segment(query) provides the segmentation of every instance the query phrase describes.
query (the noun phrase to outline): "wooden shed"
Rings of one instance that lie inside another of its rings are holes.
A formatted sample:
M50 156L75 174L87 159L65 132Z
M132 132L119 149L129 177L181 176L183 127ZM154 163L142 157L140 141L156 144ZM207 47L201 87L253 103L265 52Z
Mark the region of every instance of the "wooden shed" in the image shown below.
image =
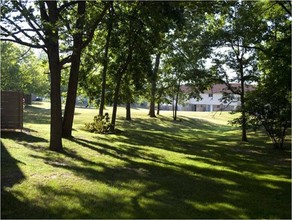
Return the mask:
M24 95L22 92L2 91L1 92L1 129L23 129L23 101Z

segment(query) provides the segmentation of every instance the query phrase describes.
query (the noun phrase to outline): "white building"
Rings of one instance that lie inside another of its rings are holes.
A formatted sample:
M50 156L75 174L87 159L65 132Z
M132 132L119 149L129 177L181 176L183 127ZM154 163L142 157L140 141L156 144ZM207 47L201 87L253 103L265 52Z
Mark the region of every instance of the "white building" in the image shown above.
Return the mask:
M223 96L223 93L228 93L232 94L225 84L214 84L209 90L205 90L204 92L200 94L201 98L202 99L191 98L183 103L178 105L178 110L181 111L211 111L209 112L216 111L230 111L235 110L239 105L240 107L240 99L239 95L234 95L233 94L234 98L233 100L229 102L225 102L221 100ZM254 90L255 87L251 85L246 85L245 87L245 91L249 91ZM186 86L182 86L181 88L182 92L188 92L190 88ZM241 89L240 88L240 84L231 84L233 88ZM165 107L165 106L161 106L161 109L165 109L171 110L173 108L169 105L166 109Z

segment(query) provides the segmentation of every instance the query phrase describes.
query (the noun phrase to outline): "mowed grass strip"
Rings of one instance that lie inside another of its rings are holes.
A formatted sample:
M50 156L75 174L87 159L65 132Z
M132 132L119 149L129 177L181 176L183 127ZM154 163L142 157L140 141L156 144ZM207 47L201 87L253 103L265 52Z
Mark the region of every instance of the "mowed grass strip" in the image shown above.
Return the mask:
M250 143L240 143L240 130L227 124L233 116L228 113L178 112L179 121L172 121L172 112L162 111L158 118L148 118L146 109L132 109L132 121L124 121L125 112L124 108L119 108L117 126L121 131L117 134L105 135L95 134L84 131L84 123L91 122L98 111L94 109L76 108L73 134L74 138L63 140L65 152L61 154L48 150L49 142L49 103L37 103L25 109L24 132L12 132L2 131L1 144L1 218L139 218L278 218L291 218L291 150L275 151L266 136L261 133L249 133ZM107 112L111 113L111 108L106 108Z

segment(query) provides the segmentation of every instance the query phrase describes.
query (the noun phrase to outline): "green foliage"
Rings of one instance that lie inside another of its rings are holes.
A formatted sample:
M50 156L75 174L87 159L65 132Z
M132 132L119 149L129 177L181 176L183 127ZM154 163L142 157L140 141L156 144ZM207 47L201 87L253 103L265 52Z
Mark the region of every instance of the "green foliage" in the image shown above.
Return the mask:
M284 143L288 128L291 127L291 93L289 90L283 91L276 91L272 88L276 85L267 85L260 85L257 90L252 92L248 94L247 99L246 106L247 112L249 116L249 122L254 129L258 129L263 126L265 130L276 148L283 148L283 143Z
M85 130L95 133L104 134L112 132L112 126L110 122L109 121L109 117L107 113L103 116L99 116L101 115L94 116L94 118L93 122L87 123L85 123Z
M287 133L287 129L291 126L291 27L291 15L287 14L287 11L282 8L280 3L276 4L271 2L265 2L262 6L263 11L262 15L266 23L266 31L263 37L264 41L258 46L261 48L258 52L259 61L258 62L258 66L262 73L261 79L256 91L249 94L248 93L246 110L249 117L249 123L256 129L263 126L268 135L272 140L276 148L282 148Z
M47 73L48 69L46 61L41 59L37 57L33 51L28 48L21 46L8 42L2 42L1 45L1 90L20 91L27 93L33 93L40 96L45 95L49 92L49 81Z

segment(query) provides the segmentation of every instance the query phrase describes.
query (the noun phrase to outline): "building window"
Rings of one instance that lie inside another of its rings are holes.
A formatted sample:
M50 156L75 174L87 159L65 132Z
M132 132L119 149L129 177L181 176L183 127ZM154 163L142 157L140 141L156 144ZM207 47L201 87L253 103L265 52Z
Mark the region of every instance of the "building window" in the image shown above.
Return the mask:
M213 94L211 93L207 95L210 97L213 97Z

